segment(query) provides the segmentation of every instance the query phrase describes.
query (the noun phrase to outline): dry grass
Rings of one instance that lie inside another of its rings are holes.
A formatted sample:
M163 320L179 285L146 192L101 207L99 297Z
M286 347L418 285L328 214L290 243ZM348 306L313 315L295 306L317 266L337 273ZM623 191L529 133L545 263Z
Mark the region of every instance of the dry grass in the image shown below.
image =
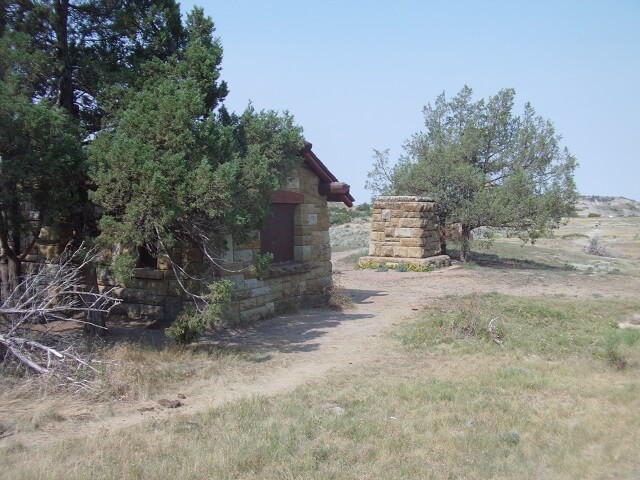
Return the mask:
M472 246L477 260L481 262L501 260L510 260L526 264L532 268L569 269L591 273L601 272L640 275L640 217L627 217L623 218L598 218L599 227L595 228L594 218L571 218L568 224L553 232L552 236L540 239L533 245L523 245L519 239L499 237L487 248L482 248L481 242L475 242ZM595 242L602 255L594 255L589 252L590 246Z
M640 308L640 303L622 305L612 301L584 302L566 298L528 299L498 295L462 298L462 315L451 297L435 303L418 322L406 325L399 333L395 353L383 364L338 374L284 396L273 398L254 397L197 415L182 415L169 420L150 419L141 426L105 433L98 438L68 438L32 457L33 451L15 446L4 454L3 466L12 478L251 478L270 479L293 478L524 478L636 478L640 473L640 413L640 364L620 372L606 360L607 336L614 331L613 322ZM482 326L489 315L500 316L503 330L503 347L463 326L470 321ZM122 361L146 361L127 351L121 353Z
M314 308L325 308L337 310L347 310L354 307L353 299L350 297L347 291L341 284L338 274L334 274L332 284L324 288L321 293L313 297L309 305Z
M617 323L640 311L640 300L607 299L595 291L592 299L578 299L567 296L521 297L494 294L450 297L430 303L419 319L399 328L384 362L346 369L280 397L249 397L194 415L177 413L171 418L152 415L135 426L68 435L40 447L11 441L0 452L0 471L5 478L123 479L170 478L264 479L469 478L573 479L640 478L640 334L615 329ZM232 376L252 375L264 353L205 347L189 349L146 348L126 343L103 351L103 371L91 389L72 395L42 381L6 382L0 388L0 437L16 428L43 432L62 422L83 425L83 419L110 415L113 402L131 403L185 392L188 397L223 371ZM592 271L639 275L640 219L600 219L599 240L615 258L590 257L584 250L594 230L593 219L574 219L553 237L524 248L514 239L498 239L486 254L484 266L503 267L511 262L539 270L541 280L547 275L567 275L567 265L591 265Z
M62 385L59 380L45 377L33 377L27 380L20 378L5 378L0 390L0 437L10 433L39 431L55 423L92 420L112 416L112 403L133 403L188 392L199 382L210 380L223 371L235 370L240 375L253 368L254 363L261 360L261 353L237 348L224 348L204 345L182 348L171 346L156 348L133 343L120 343L103 349L94 355L94 364L100 372L94 377L79 384L76 378Z

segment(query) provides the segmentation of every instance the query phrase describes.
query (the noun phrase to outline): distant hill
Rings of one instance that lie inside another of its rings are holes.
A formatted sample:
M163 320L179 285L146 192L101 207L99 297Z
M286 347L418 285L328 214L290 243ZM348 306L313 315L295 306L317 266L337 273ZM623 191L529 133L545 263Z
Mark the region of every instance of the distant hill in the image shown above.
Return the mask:
M597 196L581 196L576 204L576 208L578 216L582 217L598 215L602 217L636 217L640 216L640 202L623 197Z

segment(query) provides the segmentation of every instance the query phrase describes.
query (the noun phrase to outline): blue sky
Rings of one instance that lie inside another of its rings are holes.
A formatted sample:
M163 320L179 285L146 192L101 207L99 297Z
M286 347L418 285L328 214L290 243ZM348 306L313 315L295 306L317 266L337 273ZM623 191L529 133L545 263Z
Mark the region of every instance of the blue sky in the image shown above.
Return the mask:
M452 97L466 84L473 88L477 100L507 87L516 88L517 114L526 101L531 102L538 114L552 121L567 147L580 163L575 176L580 193L590 195L618 195L640 200L640 92L640 0L524 1L366 1L362 0L284 1L222 0L211 2L181 1L183 13L196 3L213 19L224 50L222 76L231 89L225 105L231 110L241 112L250 100L257 109L288 110L301 125L316 154L340 180L349 183L357 203L369 201L372 193L365 190L366 173L371 170L373 150L389 149L394 160L402 153L402 143L423 127L422 107L444 92Z

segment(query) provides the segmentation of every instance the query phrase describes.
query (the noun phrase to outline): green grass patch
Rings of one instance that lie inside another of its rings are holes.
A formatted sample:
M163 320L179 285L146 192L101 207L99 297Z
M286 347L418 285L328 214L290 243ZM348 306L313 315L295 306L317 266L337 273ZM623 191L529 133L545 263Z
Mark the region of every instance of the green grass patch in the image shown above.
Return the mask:
M397 343L384 352L373 352L375 363L355 364L282 396L245 398L192 416L176 412L164 419L151 415L134 427L107 429L35 447L14 444L0 451L0 468L8 479L144 478L288 479L439 478L512 478L536 480L543 478L637 478L640 473L640 414L640 375L633 359L640 346L638 331L616 329L617 322L640 310L640 301L586 300L563 297L523 297L489 294L435 299L419 320L400 329ZM121 361L143 360L128 350L120 354ZM173 360L191 361L195 369L205 358L178 357ZM625 357L627 365L620 370L611 359Z
M617 330L617 322L640 308L640 302L631 303L612 300L579 300L556 297L532 298L495 294L469 295L439 302L424 311L420 320L406 327L402 334L402 341L405 346L415 349L426 349L445 345L463 352L484 351L499 348L522 355L539 355L550 360L572 357L596 356L609 358L619 350L629 357L628 350L637 347L635 333Z
M632 403L638 392L637 382L618 379L612 387L610 377L597 381L585 374L580 364L554 366L508 362L493 356L469 356L462 358L447 354L437 357L438 369L426 369L419 355L409 361L390 360L374 372L357 369L277 398L249 398L205 413L158 420L152 418L138 427L103 433L98 437L69 439L39 452L36 460L26 461L33 452L16 450L6 453L3 470L13 478L178 478L257 479L307 478L311 479L414 478L632 478L637 471L637 431L640 421Z
M394 270L400 272L430 272L434 270L433 265L418 265L401 261L396 263L388 262L390 263L382 263L371 261L361 262L357 264L357 269L372 269L381 272L386 272L390 270Z
M640 364L640 330L636 329L620 329L612 331L608 334L604 342L605 357L613 367L619 370L624 370L628 368L637 368Z
M368 253L368 249L362 249L357 252L348 255L340 259L340 262L349 265L357 266L360 258L367 255Z

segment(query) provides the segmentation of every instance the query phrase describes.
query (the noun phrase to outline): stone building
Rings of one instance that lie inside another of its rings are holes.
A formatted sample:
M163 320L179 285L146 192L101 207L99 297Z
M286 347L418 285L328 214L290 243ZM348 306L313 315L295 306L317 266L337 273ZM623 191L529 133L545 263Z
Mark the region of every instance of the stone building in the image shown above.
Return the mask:
M436 268L450 265L450 258L446 255L442 255L440 238L439 219L437 212L437 204L434 199L426 197L400 196L383 196L377 198L372 207L372 218L369 256L361 257L359 261L361 265L389 265L394 266L401 262L410 265L426 267L430 266Z
M248 322L267 317L303 304L310 297L320 293L332 283L332 271L327 202L341 202L351 208L354 200L349 191L349 185L338 180L312 151L311 143L306 143L301 162L287 188L273 193L271 217L262 231L256 232L248 243L239 244L229 237L227 241L227 250L221 253L221 262L216 275L233 281L232 301L223 319L228 324ZM120 289L107 268L100 269L98 280L100 290L115 287L114 293L124 301L114 311L132 318L145 318L173 320L181 309L186 299L178 284L168 263L160 256L153 265L134 269L130 286ZM182 266L188 265L196 271L203 262L201 251L193 248L176 248L171 257L181 259ZM274 253L274 263L258 278L254 269L257 255L266 252Z

